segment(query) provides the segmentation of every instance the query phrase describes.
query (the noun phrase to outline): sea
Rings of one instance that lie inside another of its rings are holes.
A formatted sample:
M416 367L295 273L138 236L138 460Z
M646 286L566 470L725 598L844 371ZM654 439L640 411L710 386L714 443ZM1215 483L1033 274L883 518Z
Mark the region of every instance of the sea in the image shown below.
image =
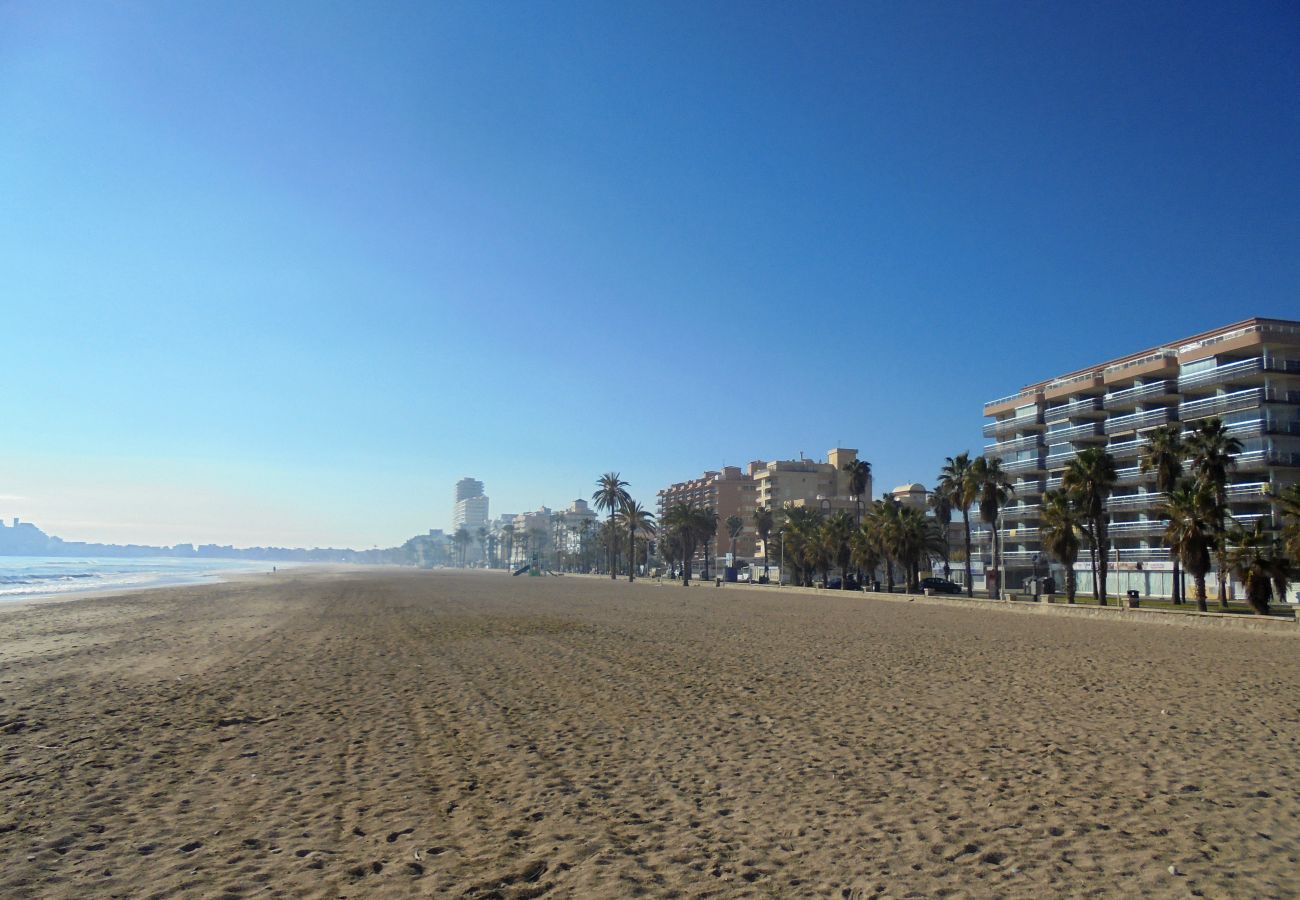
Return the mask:
M273 566L284 568L293 564L264 561L215 559L0 556L0 602L105 590L138 589L219 581L225 575L270 571Z

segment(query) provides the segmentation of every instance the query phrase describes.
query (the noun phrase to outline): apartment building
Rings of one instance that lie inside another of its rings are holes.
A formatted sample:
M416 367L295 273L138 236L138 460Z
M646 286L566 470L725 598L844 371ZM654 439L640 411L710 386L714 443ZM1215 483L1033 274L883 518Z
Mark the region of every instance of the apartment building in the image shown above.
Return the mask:
M740 516L745 529L737 540L736 558L752 559L756 552L756 538L753 520L756 492L754 474L764 463L756 461L749 463L745 470L735 466L724 467L721 471L706 471L700 478L673 484L657 492L658 517L661 521L667 512L675 504L684 503L713 509L718 514L718 528L709 551L720 557L730 551L730 538L725 521L732 515Z
M1243 445L1228 490L1231 514L1242 526L1274 515L1268 498L1281 487L1300 479L1300 321L1253 318L1030 385L1017 393L985 404L987 457L1001 459L1004 471L1014 480L1014 495L1002 514L998 533L1004 552L1007 588L1014 588L1050 563L1040 550L1038 513L1043 491L1060 488L1064 468L1080 449L1102 446L1115 458L1119 479L1109 503L1112 578L1107 587L1120 591L1137 588L1144 596L1168 596L1172 590L1172 560L1161 542L1165 524L1157 509L1164 496L1155 490L1154 476L1139 472L1139 456L1151 429L1177 421L1186 432L1202 420L1219 416ZM981 562L990 561L989 528L980 532ZM1091 575L1080 562L1080 590L1091 590Z

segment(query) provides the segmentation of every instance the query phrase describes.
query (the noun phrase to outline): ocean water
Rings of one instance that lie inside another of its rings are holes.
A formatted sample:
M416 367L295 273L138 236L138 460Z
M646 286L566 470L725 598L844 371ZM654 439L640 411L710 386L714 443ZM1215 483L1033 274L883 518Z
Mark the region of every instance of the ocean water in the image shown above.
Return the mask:
M44 596L73 594L83 592L201 583L219 580L223 574L270 571L273 565L283 568L288 564L246 560L159 558L37 557L0 556L0 602Z

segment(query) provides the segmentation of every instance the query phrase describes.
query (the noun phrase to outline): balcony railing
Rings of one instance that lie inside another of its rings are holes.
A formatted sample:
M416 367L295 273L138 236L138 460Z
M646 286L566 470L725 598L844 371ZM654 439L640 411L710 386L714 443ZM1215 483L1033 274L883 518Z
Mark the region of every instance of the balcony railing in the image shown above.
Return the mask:
M986 445L984 452L984 456L999 456L1016 451L1038 447L1042 443L1041 435L1034 434L1018 438Z
M1049 430L1044 437L1048 443L1053 443L1067 441L1075 441L1090 438L1099 438L1103 436L1098 422L1088 422L1063 429Z
M1269 482L1249 482L1228 485L1226 493L1229 500L1244 500L1258 497L1267 499L1271 494L1271 487Z
M1035 558L1042 556L1043 561L1046 565L1047 557L1041 551L1029 550L1024 551L1007 551L1000 556L1006 564L1010 565L1014 563L1031 564L1035 563Z
M1145 439L1137 439L1109 444L1104 448L1114 459L1118 460L1136 458L1141 454L1142 450L1149 442Z
M1177 358L1177 351L1171 348L1163 348L1139 358L1105 367L1103 374L1108 376L1123 370L1163 360L1173 360Z
M1011 431L1023 429L1038 428L1042 426L1043 422L1041 412L1027 415L1002 419L984 425L982 434L986 437L991 437Z
M1241 328L1179 346L1178 351L1180 355L1199 349L1253 333L1293 336L1300 335L1300 327L1274 322L1264 322L1245 326Z
M1123 537L1141 535L1161 534L1166 530L1167 522L1159 520L1149 520L1145 521L1125 522L1110 523L1109 530L1110 534L1115 537Z
M1021 498L1036 496L1042 493L1043 489L1042 482L1039 478L1026 478L1022 477L1013 483L1014 496Z
M1178 386L1180 390L1217 383L1226 383L1238 378L1259 373L1263 368L1263 357L1257 357L1221 365L1189 374L1178 376Z
M1104 412L1101 398L1091 397L1077 400L1057 406L1047 408L1044 412L1045 421L1054 421L1095 412L1099 413Z
M984 406L986 416L989 408L1001 405L1011 401L1024 400L1026 405L1030 402L1035 402L1041 399L1042 388L1032 388L1030 389L1024 389L1017 393L993 400L985 403Z
M1144 508L1154 506L1164 501L1165 496L1163 492L1148 492L1132 495L1112 496L1107 500L1106 507L1110 510L1123 510Z
M1185 421L1247 409L1253 409L1266 402L1300 403L1300 391L1288 391L1267 387L1260 387L1236 391L1227 394L1181 403L1179 409L1181 418Z
M1105 394L1104 403L1106 409L1120 408L1149 398L1168 396L1177 393L1175 382L1171 380L1164 380Z
M1002 463L1002 469L1005 473L1010 474L1021 472L1036 471L1044 469L1042 459L1038 457L1033 458Z
M1007 507L1003 512L1004 519L1010 520L1037 519L1040 513L1041 504L1024 504Z
M1142 474L1139 467L1135 466L1125 468L1117 469L1117 484L1122 485L1131 485L1154 479L1154 473Z
M1055 477L1051 477L1046 480L1046 491L1060 490L1062 486L1062 477L1059 476Z
M1097 381L1101 376L1101 370L1094 370L1066 378L1062 378L1051 381L1045 387L1046 390L1052 390Z
M1109 555L1112 562L1117 551L1122 562L1168 561L1170 559L1169 552L1166 548L1154 547L1137 547L1135 548L1120 548L1112 549Z
M1017 543L1028 541L1037 541L1039 538L1040 530L1038 527L1029 526L1023 527L1004 528L999 533L1005 540Z
M1174 408L1160 408L1126 415L1113 417L1107 420L1104 427L1106 433L1110 434L1167 423L1174 419Z

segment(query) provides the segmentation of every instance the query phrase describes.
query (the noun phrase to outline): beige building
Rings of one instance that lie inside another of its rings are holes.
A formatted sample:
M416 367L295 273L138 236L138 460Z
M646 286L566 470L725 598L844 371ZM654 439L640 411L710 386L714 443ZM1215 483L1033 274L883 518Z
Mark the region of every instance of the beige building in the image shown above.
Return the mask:
M836 448L829 451L826 462L808 459L774 461L765 463L751 463L756 489L757 505L776 510L800 500L809 505L818 500L848 499L849 474L843 471L843 465L859 458L857 449ZM870 477L860 498L864 503L869 502L872 491Z
M1275 525L1270 497L1282 487L1300 479L1300 321L1253 318L1029 385L1016 394L985 404L987 457L1001 459L1003 468L1014 480L1014 495L1002 514L998 533L1004 552L1008 588L1018 586L1024 577L1047 563L1040 549L1038 516L1043 492L1061 487L1065 466L1082 448L1103 447L1115 459L1119 481L1109 500L1112 569L1117 571L1107 590L1138 589L1142 595L1168 596L1172 587L1172 562L1162 540L1166 523L1158 510L1164 496L1156 490L1153 474L1140 472L1139 458L1150 431L1157 426L1180 422L1184 433L1206 418L1219 417L1243 445L1227 488L1232 519L1247 527L1262 518ZM984 528L978 555L989 560L989 530ZM1090 590L1091 574L1081 572L1080 591Z
M929 491L920 483L912 483L896 487L890 493L891 498L900 505L912 508L925 512L928 508Z
M718 528L709 551L717 558L725 559L725 554L730 552L730 538L725 521L732 515L739 516L744 524L744 530L737 540L736 559L753 559L755 552L756 538L753 520L755 505L755 486L753 471L762 463L754 462L743 470L739 467L729 466L719 471L707 471L698 479L677 483L659 491L657 495L658 513L660 521L672 506L682 503L713 509L718 514ZM705 550L702 546L699 550L700 558ZM711 569L716 564L711 559Z

